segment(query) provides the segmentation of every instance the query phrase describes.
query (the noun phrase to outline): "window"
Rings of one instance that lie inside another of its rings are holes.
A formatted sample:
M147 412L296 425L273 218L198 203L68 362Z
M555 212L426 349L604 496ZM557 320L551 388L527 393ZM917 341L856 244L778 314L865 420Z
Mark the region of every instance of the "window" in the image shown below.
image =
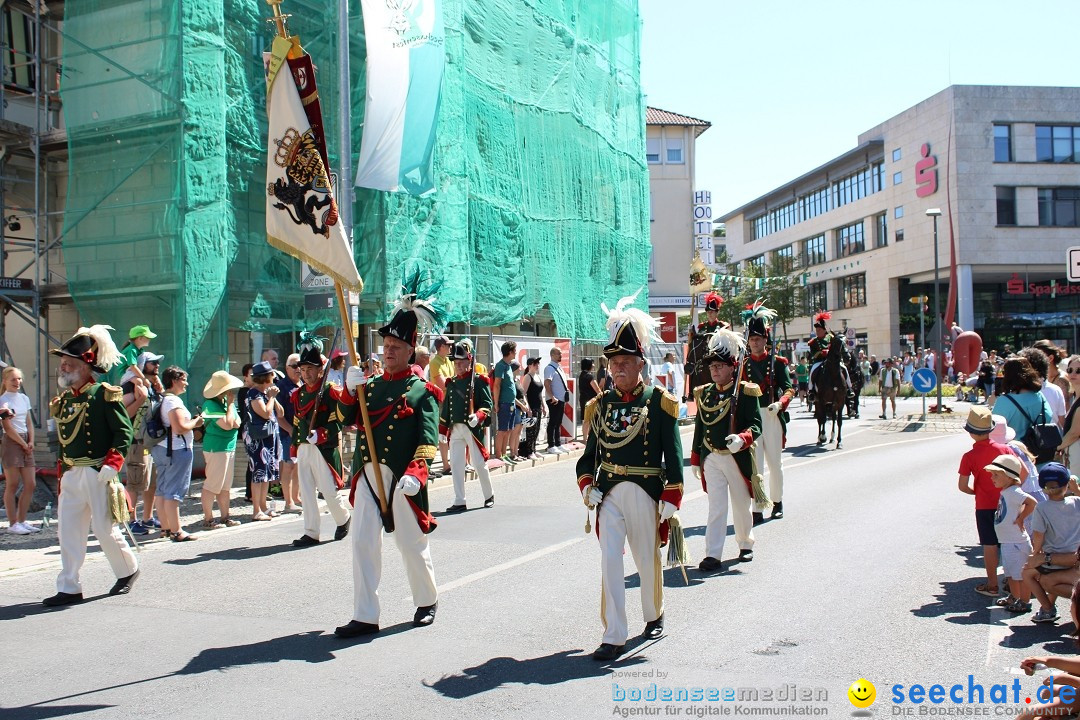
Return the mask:
M1012 155L1011 136L1011 125L994 125L994 162L1011 162L1013 159Z
M900 161L901 157L901 148L897 148L892 151L892 162L896 162Z
M897 206L894 210L894 219L898 219L903 218L904 214L904 210L903 206Z
M749 268L752 268L760 270L765 268L765 254L761 254L750 258L746 261Z
M893 185L898 185L902 183L902 172L895 172L892 179Z
M828 186L800 197L798 201L798 209L797 216L799 222L813 218L831 209L830 206L830 192Z
M894 238L896 242L902 242L904 239L904 229L897 229L894 234Z
M822 234L804 240L804 250L803 255L807 266L826 262L826 257L825 236Z
M673 164L683 164L683 138L669 138L665 140L666 154L666 163Z
M1041 162L1052 162L1056 163L1069 162L1080 162L1080 131L1074 126L1058 126L1036 125L1036 161Z
M837 252L837 257L840 258L865 251L863 221L851 225L842 227L836 230Z
M1016 225L1016 191L1015 187L1002 187L998 186L996 190L997 225L1002 226L1012 226Z
M660 138L647 138L647 143L646 156L648 164L660 164L660 160L661 142Z
M1039 188L1038 195L1039 226L1070 227L1077 227L1080 214L1080 187L1059 187L1057 188Z
M866 306L866 282L865 273L845 277L840 279L840 306L843 308L850 308Z
M819 282L821 283L809 284L804 289L804 310L806 315L813 315L820 311L824 310L828 307L827 300L826 282Z
M887 226L887 216L885 212L875 216L875 247L884 247L888 245Z
M797 223L797 202L790 202L751 220L751 239L759 239L772 233L779 232Z
M884 183L884 163L877 163L871 166L840 180L833 184L833 207L840 207L882 190Z
M779 269L785 272L791 272L795 266L793 245L789 245L776 249L775 254L775 261Z

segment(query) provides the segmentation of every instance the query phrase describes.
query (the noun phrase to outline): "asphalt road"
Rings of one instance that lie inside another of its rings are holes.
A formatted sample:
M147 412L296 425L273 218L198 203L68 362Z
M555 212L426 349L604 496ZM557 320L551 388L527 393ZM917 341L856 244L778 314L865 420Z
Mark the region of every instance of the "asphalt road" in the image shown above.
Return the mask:
M1009 615L972 590L982 575L970 498L955 490L956 466L971 440L958 429L931 432L903 421L882 423L869 403L863 420L845 423L844 450L817 448L811 418L796 410L786 455L785 518L756 528L755 560L706 578L691 568L687 586L677 568L665 573L667 634L606 667L587 657L599 642L599 546L584 530L585 511L575 487L572 461L494 477L497 506L443 519L430 540L441 594L438 618L431 628L411 628L412 605L400 558L389 539L383 551L382 634L358 641L339 641L331 630L351 618L350 549L346 541L295 551L287 544L300 533L299 521L278 521L209 533L196 543L154 545L142 553L143 574L130 596L103 597L113 580L106 562L92 556L82 572L90 602L55 612L41 607L40 599L54 592L55 569L0 576L0 624L5 661L0 664L0 717L7 719L63 717L106 718L187 717L324 718L604 718L631 708L696 718L749 707L773 710L772 717L794 716L789 703L761 700L763 689L813 693L818 714L849 716L847 687L861 677L878 686L874 715L889 716L892 685L968 683L1013 683L1009 669L1030 652L1074 653L1069 625L1038 625ZM758 688L758 703L618 701L619 692L647 691L656 688ZM701 559L707 500L688 472L682 515L694 563ZM627 553L627 606L632 634L643 628L632 560ZM434 509L450 506L453 492L444 486L431 495ZM479 487L469 483L469 503L480 504ZM725 562L738 554L733 539L728 539ZM901 414L916 412L915 401L901 401ZM323 514L323 536L332 534L330 517ZM1024 677L1024 696L1037 685Z

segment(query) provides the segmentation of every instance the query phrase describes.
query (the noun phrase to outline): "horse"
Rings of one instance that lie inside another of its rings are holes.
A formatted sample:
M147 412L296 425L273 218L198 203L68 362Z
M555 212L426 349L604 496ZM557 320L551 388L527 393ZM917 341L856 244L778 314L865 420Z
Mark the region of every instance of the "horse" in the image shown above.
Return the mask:
M843 341L838 335L834 335L825 359L813 374L813 384L815 391L815 418L819 425L818 446L826 444L825 425L827 420L832 420L829 438L831 443L835 435L836 449L842 449L842 435L843 413L846 403L848 390L841 369L843 350Z

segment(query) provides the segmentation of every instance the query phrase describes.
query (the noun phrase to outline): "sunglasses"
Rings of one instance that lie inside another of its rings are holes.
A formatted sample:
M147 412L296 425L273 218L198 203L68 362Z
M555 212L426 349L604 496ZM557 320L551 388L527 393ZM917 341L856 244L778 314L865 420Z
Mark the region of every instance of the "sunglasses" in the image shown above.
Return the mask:
M290 369L298 369L300 365L296 364L290 364L286 366Z
M1071 367L1067 369L1067 373L1075 374L1076 373L1080 373L1080 368L1073 368Z

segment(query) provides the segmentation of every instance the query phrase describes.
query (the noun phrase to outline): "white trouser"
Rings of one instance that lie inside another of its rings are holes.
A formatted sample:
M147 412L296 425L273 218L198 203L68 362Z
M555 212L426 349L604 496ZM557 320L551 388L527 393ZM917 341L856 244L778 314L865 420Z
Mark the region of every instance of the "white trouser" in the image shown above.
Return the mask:
M814 371L825 361L818 361L812 365L808 377L808 390L815 390L814 379ZM852 389L851 381L845 364L841 363L840 366L840 373L848 390Z
M98 478L98 470L87 467L76 467L66 471L61 478L61 490L58 500L58 530L62 567L57 579L57 590L66 593L82 593L79 574L85 558L89 530L92 528L101 548L117 578L127 577L134 573L138 567L137 559L109 514L107 488Z
M599 539L602 557L602 587L601 618L604 628L603 643L622 646L629 637L625 605L624 546L628 539L632 556L638 569L643 615L646 623L658 619L663 612L663 579L660 554L658 526L659 522L658 505L638 484L625 481L616 484L603 498L598 515Z
M462 423L457 423L452 426L449 443L449 451L455 495L454 505L465 505L465 479L466 453L469 462L475 470L480 483L485 501L493 495L489 473L479 445L468 426Z
M783 429L779 414L774 415L763 408L761 408L761 434L755 443L756 464L758 471L763 474L767 463L769 476L769 498L772 503L782 502L784 480L782 462ZM755 506L755 510L760 512L765 506Z
M299 481L304 529L304 534L315 539L320 539L320 515L317 492L321 491L331 515L336 525L343 525L349 518L349 513L340 497L330 468L316 446L305 442L297 448L296 464Z
M729 494L735 534L740 550L752 549L754 542L751 509L752 499L734 458L727 454L708 453L704 463L703 469L709 501L709 511L706 532L706 556L721 560L726 536L729 504Z
M354 599L354 620L377 625L380 614L378 591L382 567L382 540L383 528L377 502L369 489L374 487L373 467L369 462L357 480L353 513L354 520L351 530L353 561ZM427 536L421 530L406 496L398 490L393 500L392 507L395 529L393 535L405 566L414 604L419 608L435 604L438 596ZM389 488L394 476L387 466L381 464L381 478L389 502Z

